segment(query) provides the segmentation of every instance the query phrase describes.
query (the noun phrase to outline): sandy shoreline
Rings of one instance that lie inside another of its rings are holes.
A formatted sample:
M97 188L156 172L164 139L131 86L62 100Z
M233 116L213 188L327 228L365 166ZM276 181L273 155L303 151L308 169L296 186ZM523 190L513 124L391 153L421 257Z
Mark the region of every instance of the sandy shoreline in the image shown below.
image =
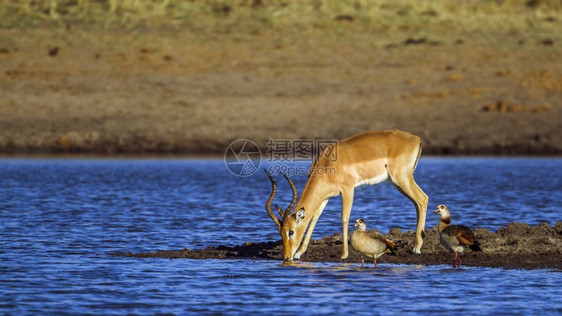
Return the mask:
M202 40L191 29L159 30L161 36L173 46L177 57L151 32L135 29L135 36L116 30L99 30L93 27L75 26L71 28L0 30L0 36L9 39L2 48L0 70L0 155L56 155L60 154L113 156L128 155L222 155L230 143L238 139L252 140L265 151L268 140L341 139L366 130L397 129L408 131L421 137L424 155L562 155L561 121L562 68L559 43L544 45L537 39L523 41L516 35L497 35L502 40L491 38L488 43L473 34L424 35L427 40L414 44L407 40L391 48L387 47L392 38L363 30L351 37L332 38L322 31L312 37L294 38L288 43L267 34L249 36L239 42L227 36ZM179 59L198 64L192 68L186 67ZM440 45L429 45L432 39L439 40ZM362 75L376 63L368 77ZM57 54L48 54L54 47L58 47Z
M490 232L487 228L478 228L474 230L476 235L482 246L484 252L473 252L469 250L465 253L463 265L468 266L522 269L553 269L558 271L562 270L562 222L558 222L553 227L545 223L533 226L522 223L510 223L494 232ZM142 253L116 252L111 255L140 258L162 258L177 259L181 258L198 259L249 259L282 260L282 247L280 241L249 243L231 247L226 246L210 247L202 249L165 250ZM378 263L397 263L431 265L452 263L452 256L439 244L438 233L434 230L427 230L421 255L412 255L411 250L415 241L413 231L402 232L396 228L390 230L385 236L396 243L396 255L385 255L378 259ZM350 247L350 254L347 260L339 260L342 247L341 236L337 234L332 236L326 236L319 240L312 240L307 251L300 260L304 262L337 262L360 263L361 255Z

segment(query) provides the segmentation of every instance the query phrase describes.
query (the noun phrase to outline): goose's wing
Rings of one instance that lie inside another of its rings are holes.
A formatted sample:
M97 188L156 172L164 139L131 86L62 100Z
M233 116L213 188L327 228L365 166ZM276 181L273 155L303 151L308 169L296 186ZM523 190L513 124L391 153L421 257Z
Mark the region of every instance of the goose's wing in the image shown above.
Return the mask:
M372 229L370 230L368 230L367 233L369 238L383 242L387 243L386 242L386 240L384 237L379 231Z
M450 236L455 237L461 245L468 247L476 243L476 238L473 231L468 227L463 225L452 225L448 227L450 231Z

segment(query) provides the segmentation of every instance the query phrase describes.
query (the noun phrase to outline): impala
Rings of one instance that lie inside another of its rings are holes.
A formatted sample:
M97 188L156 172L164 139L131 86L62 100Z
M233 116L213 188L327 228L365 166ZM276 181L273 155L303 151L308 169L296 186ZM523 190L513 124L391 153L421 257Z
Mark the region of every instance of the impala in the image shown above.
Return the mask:
M342 194L343 249L341 259L348 258L348 224L353 202L355 188L365 184L372 185L388 180L415 205L417 216L416 243L412 252L419 254L422 247L428 199L427 195L421 190L414 180L413 174L421 154L421 139L417 136L399 130L367 131L339 141L326 147L313 162L309 171L308 180L296 206L297 192L292 180L284 174L293 191L293 199L285 211L275 205L281 217L277 217L272 210L271 206L277 190L276 182L266 170L272 184L272 192L265 205L266 211L275 223L282 238L283 248L283 260L288 261L300 258L307 248L315 226L325 207L329 198ZM321 170L335 170L335 172L317 172ZM336 151L336 159L333 159L333 152Z

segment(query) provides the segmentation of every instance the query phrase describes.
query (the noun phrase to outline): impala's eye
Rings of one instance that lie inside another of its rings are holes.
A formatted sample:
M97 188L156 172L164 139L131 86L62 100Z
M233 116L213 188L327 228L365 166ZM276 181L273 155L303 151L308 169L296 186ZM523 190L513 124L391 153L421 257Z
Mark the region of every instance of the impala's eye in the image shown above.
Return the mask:
M291 229L288 233L288 236L291 237L294 233L293 229L292 231Z

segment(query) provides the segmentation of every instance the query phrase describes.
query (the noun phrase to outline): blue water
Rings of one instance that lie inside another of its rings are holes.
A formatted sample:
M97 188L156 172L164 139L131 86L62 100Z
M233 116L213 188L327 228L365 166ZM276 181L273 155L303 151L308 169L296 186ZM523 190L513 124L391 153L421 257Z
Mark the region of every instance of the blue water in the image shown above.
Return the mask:
M112 257L112 251L152 251L160 249L202 248L211 245L235 245L250 241L279 240L278 232L262 207L270 192L270 183L262 171L244 179L231 174L220 160L140 160L0 159L0 314L75 313L109 314L140 313L239 313L251 311L290 314L352 313L357 314L449 313L458 312L496 314L562 314L562 273L544 270L510 270L466 267L459 271L446 266L426 266L379 264L377 269L360 269L358 264L328 263L303 263L287 266L277 261L228 260L148 259ZM535 224L545 221L553 224L562 219L560 209L562 197L562 159L534 159L426 158L421 160L416 173L417 182L430 197L430 212L438 203L448 204L453 218L469 226L497 228L513 221ZM395 225L407 230L415 229L415 212L411 203L387 183L356 189L352 219L363 217L374 227L385 232ZM340 231L341 198L332 198L313 233L315 238ZM278 202L282 207L290 200L291 190L280 176ZM439 218L428 211L428 228L435 225ZM294 177L297 188L302 190L306 177Z

